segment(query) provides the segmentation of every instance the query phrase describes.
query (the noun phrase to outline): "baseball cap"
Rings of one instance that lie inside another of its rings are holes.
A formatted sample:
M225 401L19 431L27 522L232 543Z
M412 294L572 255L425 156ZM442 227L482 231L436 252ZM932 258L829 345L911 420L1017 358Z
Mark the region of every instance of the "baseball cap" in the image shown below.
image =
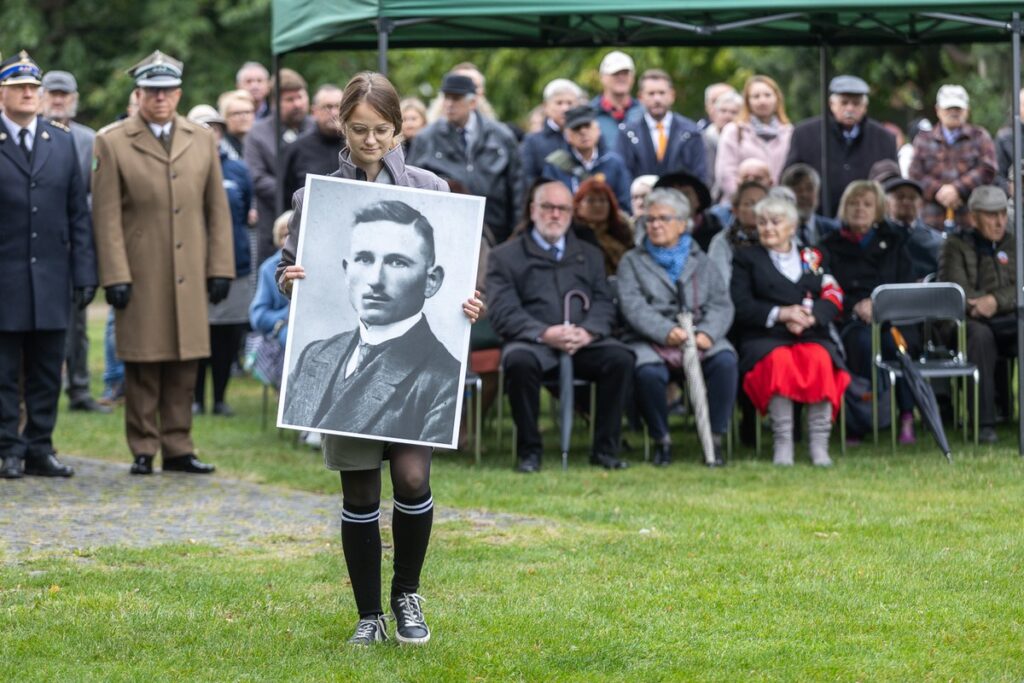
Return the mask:
M936 104L940 109L955 108L961 108L966 109L969 105L969 97L967 91L961 85L944 85L938 89L936 97Z
M476 89L475 85L470 77L464 75L453 73L448 73L443 77L440 90L445 94L459 95L476 94Z
M599 70L601 75L608 75L627 70L635 73L635 65L633 59L628 55L621 51L612 51L602 59Z
M48 91L64 92L70 94L78 93L77 82L75 78L70 72L56 70L47 72L43 77L41 82L44 89Z
M565 123L564 127L567 129L572 129L594 121L597 117L597 111L588 105L581 105L568 110L565 115Z

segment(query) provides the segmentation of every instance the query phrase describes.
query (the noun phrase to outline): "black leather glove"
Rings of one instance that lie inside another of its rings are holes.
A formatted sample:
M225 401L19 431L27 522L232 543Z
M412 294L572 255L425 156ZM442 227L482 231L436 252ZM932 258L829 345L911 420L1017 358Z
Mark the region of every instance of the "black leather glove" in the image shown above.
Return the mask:
M211 304L216 304L227 298L229 291L231 279L219 277L212 277L207 280L208 297Z
M87 286L83 287L76 287L73 291L73 301L79 310L84 310L94 299L96 292L96 287L92 286Z
M123 283L109 286L105 288L105 297L108 304L119 310L123 310L128 304L131 297L131 289L132 287L130 283Z

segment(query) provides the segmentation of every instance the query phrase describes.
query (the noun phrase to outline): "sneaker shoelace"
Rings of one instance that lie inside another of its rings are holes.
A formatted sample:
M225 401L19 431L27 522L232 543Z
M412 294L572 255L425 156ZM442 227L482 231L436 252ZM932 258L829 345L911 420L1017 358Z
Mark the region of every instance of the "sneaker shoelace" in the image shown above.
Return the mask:
M359 639L366 638L372 640L376 638L379 631L378 619L363 619L358 622L356 631L355 638Z
M404 627L421 626L424 624L424 619L420 605L420 601L426 601L423 597L415 593L400 594L397 602L400 609L399 617Z

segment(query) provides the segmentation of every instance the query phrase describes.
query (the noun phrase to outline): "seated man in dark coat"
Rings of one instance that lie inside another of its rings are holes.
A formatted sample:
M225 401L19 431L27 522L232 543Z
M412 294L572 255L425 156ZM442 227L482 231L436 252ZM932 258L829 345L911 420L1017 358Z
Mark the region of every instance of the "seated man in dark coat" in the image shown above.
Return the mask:
M491 251L486 282L490 303L489 318L495 331L506 341L502 355L513 417L518 430L516 445L520 472L536 472L540 466L542 446L538 424L541 381L558 377L560 351L572 357L575 376L596 383L596 408L593 450L590 463L610 469L624 468L627 464L616 457L620 443L622 408L630 390L634 361L633 352L616 340L608 338L617 312L605 278L603 254L597 247L579 240L569 231L573 210L572 195L561 182L551 182L535 187L531 209L532 228ZM563 324L564 296L575 289L590 297L590 310L582 314L578 302L570 324Z
M290 377L285 396L284 423L324 430L444 444L452 444L461 365L432 333L422 311L425 300L439 292L445 274L441 266L435 264L433 229L424 216L401 201L385 200L373 204L357 212L347 259L341 262L348 281L348 299L360 318L358 328L306 345Z

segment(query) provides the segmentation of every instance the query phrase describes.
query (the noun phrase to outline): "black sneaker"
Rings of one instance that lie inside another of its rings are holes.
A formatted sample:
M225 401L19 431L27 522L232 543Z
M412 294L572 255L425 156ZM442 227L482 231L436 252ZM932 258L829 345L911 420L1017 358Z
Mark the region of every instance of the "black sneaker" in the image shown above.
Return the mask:
M425 622L420 603L426 599L415 593L401 593L391 599L391 606L397 623L395 639L401 644L424 644L430 640L430 632Z
M375 617L360 619L357 624L354 635L348 640L349 645L368 646L377 643L386 642L388 638L382 614Z

